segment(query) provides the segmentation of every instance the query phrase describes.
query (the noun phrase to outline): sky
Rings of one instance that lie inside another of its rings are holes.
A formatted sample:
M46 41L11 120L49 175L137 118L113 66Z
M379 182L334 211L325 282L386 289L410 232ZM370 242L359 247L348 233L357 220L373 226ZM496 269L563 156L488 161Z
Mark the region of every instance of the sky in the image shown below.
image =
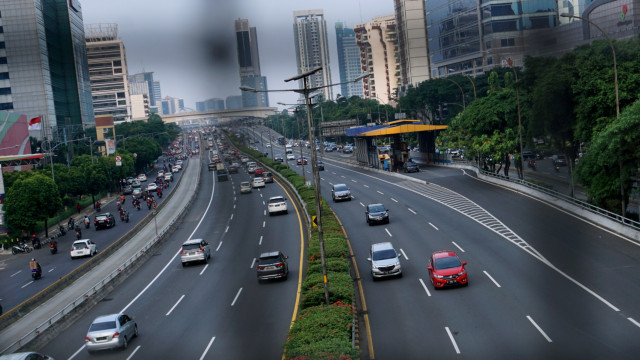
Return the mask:
M179 0L81 0L84 24L118 23L118 36L125 44L129 75L145 71L154 71L154 79L160 81L162 96L170 96L184 99L186 107L196 109L195 102L213 98L225 98L230 95L240 95L234 22L238 18L248 19L250 26L256 27L262 75L267 77L268 90L294 88L298 85L283 80L297 74L293 33L293 11L317 9L324 10L330 49L330 66L333 83L339 83L339 71L334 24L342 21L348 27L369 21L374 17L394 14L393 0ZM269 93L270 106L282 108L277 102L291 104L296 102L298 95L292 92ZM338 85L334 90L334 96L340 92Z

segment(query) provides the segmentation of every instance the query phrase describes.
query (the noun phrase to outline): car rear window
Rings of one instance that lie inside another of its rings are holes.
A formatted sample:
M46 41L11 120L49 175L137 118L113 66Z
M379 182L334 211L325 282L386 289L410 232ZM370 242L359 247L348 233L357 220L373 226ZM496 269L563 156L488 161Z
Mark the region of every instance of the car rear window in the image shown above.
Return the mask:
M259 259L259 263L260 265L264 265L276 263L280 262L280 260L279 256L271 256L267 257L262 257Z
M376 251L373 254L372 259L375 260L383 260L396 258L397 256L394 250L392 249L388 249L384 250Z
M86 247L86 243L74 243L73 246L74 250L78 250L83 249Z
M106 220L107 218L107 216L103 215L99 215L94 219L99 220Z
M452 257L439 258L434 261L435 262L434 266L436 270L440 270L445 269L460 267L461 263L459 259L454 256L450 256Z
M194 243L196 244L185 244L182 246L183 250L193 250L201 248L199 243Z
M114 321L107 321L109 322L104 322L94 323L91 325L89 330L90 332L95 331L100 331L104 330L115 329L116 327L116 322Z
M269 200L270 205L272 203L277 203L284 202L284 199L280 197L281 198L274 198Z

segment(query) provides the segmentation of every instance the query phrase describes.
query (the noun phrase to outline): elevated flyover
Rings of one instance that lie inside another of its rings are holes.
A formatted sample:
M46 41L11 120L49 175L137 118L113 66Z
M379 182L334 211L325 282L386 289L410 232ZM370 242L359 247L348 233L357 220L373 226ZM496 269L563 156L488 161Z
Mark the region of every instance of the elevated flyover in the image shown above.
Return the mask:
M223 124L235 120L240 120L244 118L248 118L252 119L259 118L265 118L276 113L278 109L275 107L257 107L255 108L229 109L223 110L217 110L194 112L183 112L174 114L160 115L164 122L176 123L181 126L212 125Z

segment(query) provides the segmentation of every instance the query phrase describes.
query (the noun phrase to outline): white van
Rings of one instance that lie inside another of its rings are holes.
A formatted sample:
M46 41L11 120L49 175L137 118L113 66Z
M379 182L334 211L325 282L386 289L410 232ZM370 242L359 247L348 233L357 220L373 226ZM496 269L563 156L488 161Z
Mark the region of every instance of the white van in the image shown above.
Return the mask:
M291 154L293 152L292 147L292 145L286 145L285 148L285 150L287 154Z

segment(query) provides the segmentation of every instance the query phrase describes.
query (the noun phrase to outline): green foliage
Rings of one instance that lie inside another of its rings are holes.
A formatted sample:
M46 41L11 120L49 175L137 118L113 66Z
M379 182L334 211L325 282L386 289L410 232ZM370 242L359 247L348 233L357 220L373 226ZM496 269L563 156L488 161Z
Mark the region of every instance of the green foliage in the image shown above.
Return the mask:
M284 349L284 357L288 359L350 359L357 358L358 354L357 350L351 348L352 310L351 303L347 304L336 304L329 306L319 306L310 308L300 315L291 328Z
M302 286L302 296L300 302L300 308L303 310L310 307L323 305L325 302L324 285L322 271L318 273L308 271ZM332 303L338 302L349 303L353 302L354 290L353 281L348 271L346 273L330 272L328 270L327 277L328 281L329 297ZM345 258L344 262L348 261Z
M53 216L62 205L61 199L58 188L51 178L40 174L36 174L23 179L17 180L11 187L7 189L5 201L3 207L6 214L8 226L14 231L18 229L31 232L35 228L37 221L46 219Z
M327 271L330 272L334 272L349 273L350 271L349 263L346 259L340 258L329 258L325 259ZM308 262L308 266L307 273L322 273L321 260L319 259Z
M328 258L332 257L341 258L348 258L348 250L344 235L336 234L324 233L323 239L324 243L325 257ZM320 249L319 242L316 234L310 241L307 253L310 261L317 259L320 259Z

